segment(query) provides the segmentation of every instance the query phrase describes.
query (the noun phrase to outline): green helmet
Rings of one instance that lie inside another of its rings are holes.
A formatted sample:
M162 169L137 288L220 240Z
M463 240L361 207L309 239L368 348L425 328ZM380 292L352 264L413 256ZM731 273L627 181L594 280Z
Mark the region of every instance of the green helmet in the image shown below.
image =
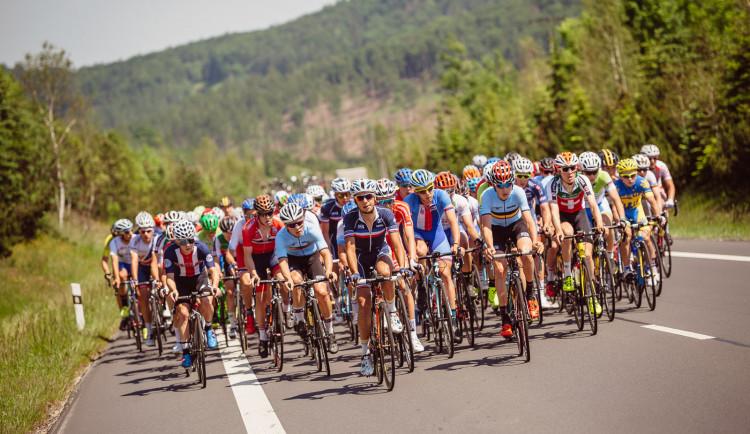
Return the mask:
M204 231L211 232L216 231L218 227L219 223L218 219L215 215L211 214L205 214L201 219L201 225Z

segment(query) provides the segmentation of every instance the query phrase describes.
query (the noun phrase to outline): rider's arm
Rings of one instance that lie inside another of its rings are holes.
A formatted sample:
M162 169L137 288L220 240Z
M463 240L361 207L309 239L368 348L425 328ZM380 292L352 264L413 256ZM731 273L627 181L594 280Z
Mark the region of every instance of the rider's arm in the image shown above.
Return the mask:
M354 243L354 236L345 238L346 252L349 266L353 273L358 273L358 269L359 271L356 255L356 247Z
M253 279L260 277L257 273L253 258L252 257L253 248L251 244L247 243L248 244L243 244L244 257L245 261L245 266L248 272L250 272Z
M476 240L479 239L479 235L476 230L471 219L471 214L469 213L462 216L462 220L467 233L469 236L472 243ZM472 244L471 243L470 248Z
M132 279L137 279L138 277L138 272L139 262L137 253L131 249L130 253L131 261L131 275Z
M483 239L486 245L486 247L491 253L494 249L492 231L491 227L492 223L492 219L491 214L485 214L480 216L480 226L482 233Z
M625 217L624 207L616 187L608 190L608 194L615 206L615 210L620 219L624 219Z
M324 265L326 277L327 277L333 274L332 271L332 257L331 250L326 248L327 249L324 249L320 250L320 256L322 257Z
M460 231L458 223L456 216L455 209L449 209L444 212L449 222L454 242L453 245L458 245L460 238Z
M324 235L325 240L330 249L334 248L332 247L334 246L330 246L329 234L330 229L330 225L329 221L325 221L320 224L321 231Z
M602 228L603 224L600 210L598 204L596 203L596 199L593 194L589 194L584 197L588 202L598 228Z
M158 260L156 252L153 252L151 256L150 267L151 272L151 276L158 281L159 273Z
M667 195L667 199L673 201L676 193L676 190L674 182L672 178L668 178L670 179L663 179L663 184L666 185Z
M648 193L644 194L645 198L651 206L654 211L654 215L658 217L661 213L662 209L660 205L657 201L654 194L652 193Z

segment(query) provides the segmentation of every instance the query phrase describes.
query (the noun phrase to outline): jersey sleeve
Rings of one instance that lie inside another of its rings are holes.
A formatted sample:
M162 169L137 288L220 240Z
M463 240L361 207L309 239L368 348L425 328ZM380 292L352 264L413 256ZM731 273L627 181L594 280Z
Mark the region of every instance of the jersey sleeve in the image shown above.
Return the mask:
M454 198L456 199L455 206L456 210L457 218L461 219L460 218L467 215L471 216L471 210L470 212L468 201L464 197L459 195L455 195Z
M382 212L383 219L386 225L387 232L391 233L392 232L398 232L398 223L396 222L395 215L391 211L387 209L383 209Z
M251 226L242 229L242 242L243 246L251 246L252 242L252 231L253 225L249 225Z
M109 255L111 256L113 255L118 256L117 245L118 244L115 240L114 238L110 241L109 246Z
M330 219L330 215L331 205L328 201L321 207L320 211L319 216L318 216L321 223L328 223Z
M442 211L441 214L451 209L455 209L449 195L445 192L441 190L435 190L436 198L436 204L439 211Z
M548 202L547 196L545 193L544 189L538 184L534 184L533 189L534 193L540 205Z
M354 212L351 212L342 219L340 221L342 224L343 237L346 239L354 236L354 227L356 222L356 218L352 217L355 215Z
M594 193L591 183L587 177L582 175L577 175L577 178L576 183L577 181L578 183L580 179L581 184L580 185L582 190L586 196L593 195Z
M337 230L336 234L337 244L340 245L344 244L345 242L343 225L343 221L339 221L337 225Z
M209 250L208 246L204 242L200 242L195 244L198 249L199 257L202 257L206 267L210 268L216 266L214 261L213 256Z
M164 255L164 266L166 273L179 274L175 249L171 248L166 248Z
M237 222L236 222L233 228L232 235L230 239L228 248L231 250L236 250L238 244L240 244L241 239L243 230L242 230L246 219L241 219Z
M556 182L555 178L552 178L546 185L545 191L547 198L549 202L556 202L557 200L557 196L555 191L556 187Z
M396 203L394 207L394 214L396 214L400 217L402 222L404 226L413 226L413 222L409 205L404 202Z
M489 194L495 194L494 189L492 190L487 189L482 193L481 197L480 206L480 210L479 212L480 216L491 214L492 203L493 201Z
M657 161L657 163L656 163L659 167L661 174L661 178L664 180L669 180L673 179L668 168L666 164L662 161Z
M523 189L517 186L514 186L512 194L516 196L516 200L518 201L521 212L525 211L529 211L530 209L526 195Z
M279 231L276 237L275 242L275 253L278 259L288 257L287 248L288 247L287 240L288 230L285 227Z
M112 239L113 241L113 237L110 233L105 240L102 254L102 258L108 258L111 253L110 246Z

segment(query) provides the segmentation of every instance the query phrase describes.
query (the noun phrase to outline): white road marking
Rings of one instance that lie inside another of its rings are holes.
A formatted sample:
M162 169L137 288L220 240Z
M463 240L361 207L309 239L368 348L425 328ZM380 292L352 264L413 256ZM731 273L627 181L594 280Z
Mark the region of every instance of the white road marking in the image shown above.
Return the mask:
M673 251L671 253L673 257L691 258L700 259L707 259L720 260L742 262L750 262L750 256L739 256L733 255L713 254L700 253L686 252L677 252Z
M706 340L715 339L715 337L701 334L667 327L655 325L644 325L643 328L644 328L675 334L692 338L700 340Z
M246 357L242 352L238 339L229 340L229 347L223 346L223 339L219 339L220 354L236 401L248 433L286 433L280 421L264 392Z

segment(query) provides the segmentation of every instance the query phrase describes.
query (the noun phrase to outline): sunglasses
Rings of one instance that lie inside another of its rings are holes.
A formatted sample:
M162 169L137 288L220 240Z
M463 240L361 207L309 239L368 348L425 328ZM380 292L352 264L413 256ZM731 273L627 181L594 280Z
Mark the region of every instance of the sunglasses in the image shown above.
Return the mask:
M350 193L336 193L336 197L339 198L346 198L350 196Z
M120 234L125 235L131 235L132 233L131 229L126 231L121 231Z
M193 245L195 242L195 240L193 239L184 239L180 240L176 240L177 244L181 246Z
M265 213L258 213L257 215L260 217L269 217L273 216L273 212L267 212Z
M512 186L513 185L513 181L512 180L505 183L500 183L494 184L494 187L502 189L503 188L507 188Z
M591 176L598 175L598 171L584 171L583 174Z
M389 205L395 202L395 198L389 198L391 199L386 199L380 200L377 202L381 205Z
M566 167L562 167L560 170L563 172L573 172L577 170L576 167L577 166L570 166Z
M649 160L654 161L658 160L658 157L649 157Z
M304 221L299 221L297 222L296 222L285 224L286 227L290 229L294 229L300 226L304 225Z
M153 232L153 229L143 229L138 231L142 234L150 233Z
M401 183L397 185L402 188L413 188L413 185L410 183Z
M517 173L516 178L519 179L525 180L530 179L531 175L529 174L518 174Z
M355 197L356 200L361 202L362 201L368 200L368 201L374 198L374 194L365 194L356 196Z
M541 172L545 175L549 175L554 174L554 171L548 170L544 170Z
M627 179L631 178L635 178L636 176L636 174L632 174L626 175L621 174L620 177L623 178Z
M416 193L420 195L422 195L427 194L432 192L434 188L433 186L428 187L428 188L420 190L416 190Z

